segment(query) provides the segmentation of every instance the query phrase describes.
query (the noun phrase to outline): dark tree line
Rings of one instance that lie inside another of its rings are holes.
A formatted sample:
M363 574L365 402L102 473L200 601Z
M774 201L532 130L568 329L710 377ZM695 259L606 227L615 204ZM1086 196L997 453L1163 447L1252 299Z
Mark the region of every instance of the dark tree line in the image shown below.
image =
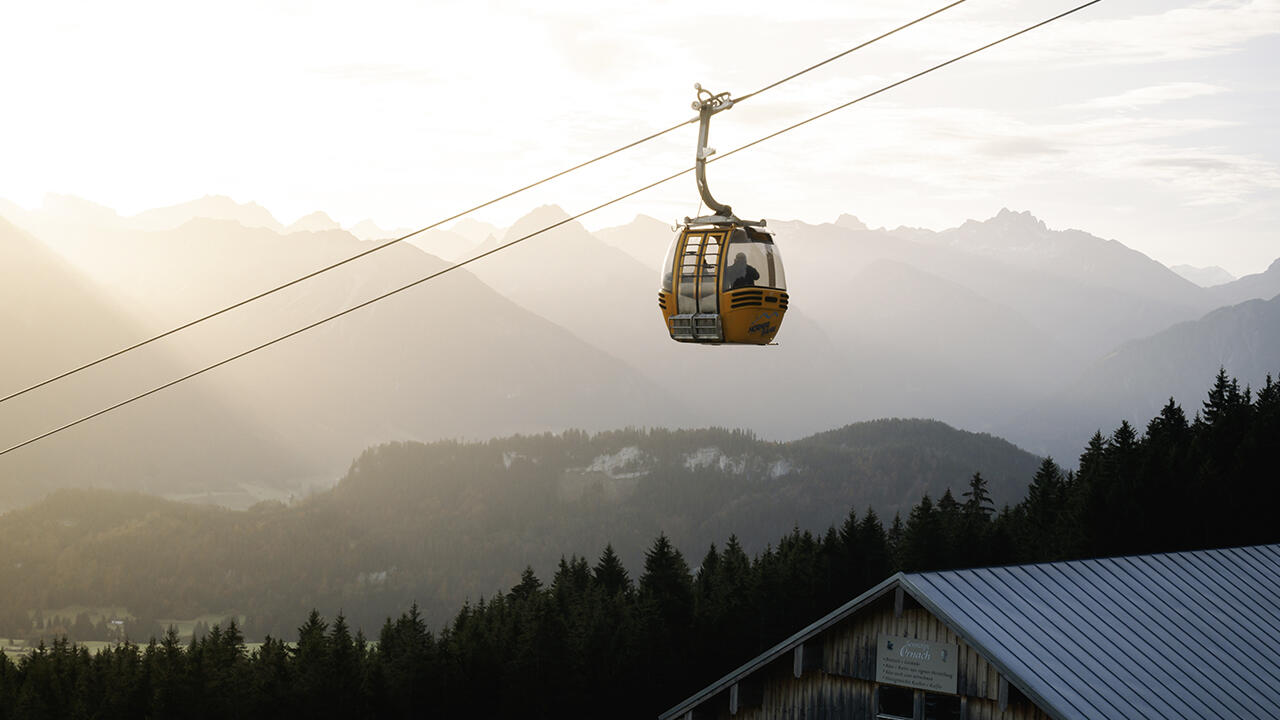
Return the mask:
M53 717L313 717L596 716L649 718L895 572L1280 541L1280 525L1269 520L1279 499L1275 457L1280 442L1280 387L1269 380L1256 394L1220 373L1202 408L1190 420L1172 401L1140 432L1126 422L1109 435L1095 434L1080 457L1078 471L1064 472L1051 458L1043 461L1021 503L996 510L982 474L972 475L957 497L949 490L936 500L925 495L908 513L885 524L871 511L851 511L843 523L819 535L797 528L751 558L734 537L707 550L694 569L664 534L649 545L641 575L633 580L610 545L593 564L583 557L564 558L548 584L529 569L512 589L464 606L439 632L430 630L416 606L384 624L373 644L339 615L330 623L314 611L298 629L296 644L270 638L250 653L237 626L215 627L184 646L172 630L142 646L124 642L94 655L62 639L15 662L0 658L0 720Z

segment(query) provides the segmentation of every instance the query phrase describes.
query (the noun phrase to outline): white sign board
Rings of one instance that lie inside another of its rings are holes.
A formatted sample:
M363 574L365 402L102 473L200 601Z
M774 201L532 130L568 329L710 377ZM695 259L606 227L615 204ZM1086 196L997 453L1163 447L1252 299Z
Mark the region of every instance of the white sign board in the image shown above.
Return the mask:
M876 682L922 689L935 692L955 694L957 690L958 664L958 647L954 645L879 634L876 657Z

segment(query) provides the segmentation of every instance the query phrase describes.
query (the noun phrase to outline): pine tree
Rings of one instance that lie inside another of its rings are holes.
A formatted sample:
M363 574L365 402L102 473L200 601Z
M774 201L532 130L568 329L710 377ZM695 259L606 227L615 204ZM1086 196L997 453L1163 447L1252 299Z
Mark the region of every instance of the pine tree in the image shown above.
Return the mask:
M284 641L268 635L253 654L251 679L249 691L250 697L248 716L265 717L284 717L296 710L293 698L295 691L293 680L294 674L290 658L290 650Z
M435 661L435 642L420 613L417 603L413 603L408 612L402 614L394 623L388 618L379 636L378 650L387 697L384 706L388 714L400 717L414 717L418 715L429 698L436 698L431 684L441 682L440 673Z
M692 609L692 584L688 566L682 555L670 542L665 534L660 534L646 554L643 574L640 579L639 588L642 602L652 607L667 627L682 632L687 629Z
M873 509L868 507L863 519L858 525L857 540L860 553L864 561L858 581L852 592L855 596L870 588L894 572L889 541L884 527Z
M975 543L974 532L965 510L956 500L948 486L934 508L934 519L939 537L937 547L930 566L937 569L960 567L975 564L974 558L981 553Z
M1100 556L1106 544L1104 524L1107 516L1106 496L1108 476L1105 459L1109 442L1098 430L1091 438L1080 458L1068 504L1068 520L1064 537L1067 557Z
M906 532L900 513L895 513L894 519L887 533L887 540L893 562L893 567L898 570L904 569L905 538Z
M695 625L704 628L715 628L720 621L723 611L719 589L720 581L720 554L712 542L694 577L694 615Z
M294 678L295 682L294 695L300 700L300 709L306 716L319 717L325 714L334 702L335 673L330 642L327 632L328 626L316 609L312 609L306 621L298 630L298 641L293 653Z
M1111 435L1103 451L1099 470L1094 479L1092 503L1090 509L1091 533L1094 537L1092 554L1115 554L1131 552L1146 531L1142 516L1143 508L1136 495L1139 484L1135 479L1141 448L1134 428L1125 420Z
M562 613L572 613L592 587L593 577L585 559L574 555L567 561L562 555L558 567L552 582L551 591Z
M992 499L987 487L988 483L982 476L980 472L975 472L969 482L969 489L961 495L967 499L964 504L964 511L967 517L988 520L995 511Z
M357 713L363 706L360 690L363 678L363 668L361 663L364 647L357 647L343 613L339 612L329 632L328 642L333 686L329 689L334 701L329 710L330 715L344 718Z
M1020 556L1025 559L1039 561L1062 558L1064 550L1061 539L1064 523L1066 494L1065 479L1061 469L1051 457L1046 457L1041 463L1031 481L1020 517L1021 526L1017 534L1017 542L1021 548Z
M1238 382L1235 378L1229 378L1224 367L1220 367L1213 386L1208 393L1208 398L1204 401L1201 416L1203 423L1211 428L1229 422L1248 402L1240 390Z
M643 643L642 662L654 669L654 683L675 694L689 688L689 643L692 619L693 597L692 583L687 564L681 554L664 534L660 534L646 553L643 573L638 584L639 610Z
M962 507L962 518L954 535L955 539L953 546L955 554L952 567L968 567L986 565L993 563L992 534L992 517L995 511L986 480L976 471L969 481L969 489L962 494L966 499Z
M946 540L941 516L927 492L912 510L906 523L902 539L901 564L903 570L911 572L938 569L943 563L939 560L946 557Z
M175 627L170 624L158 644L154 639L148 647L146 657L151 668L153 695L151 706L156 716L169 717L182 715L191 691L187 663L187 657Z
M531 566L527 565L522 573L520 583L515 586L511 589L511 596L518 600L526 600L536 595L542 589L542 583L537 577Z
M632 589L630 579L626 571L611 544L608 543L593 571L595 582L610 595L621 593L629 594Z

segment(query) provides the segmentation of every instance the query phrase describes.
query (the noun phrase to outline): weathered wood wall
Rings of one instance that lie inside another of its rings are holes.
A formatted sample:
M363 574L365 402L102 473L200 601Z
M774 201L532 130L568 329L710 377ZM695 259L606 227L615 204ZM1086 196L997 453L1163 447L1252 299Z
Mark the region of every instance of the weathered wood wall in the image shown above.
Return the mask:
M895 614L893 598L889 596L827 630L805 648L811 652L821 645L821 661L796 678L791 657L781 658L756 674L762 687L741 695L759 703L738 708L736 715L731 715L726 693L715 699L714 716L725 720L812 720L875 719L874 703L877 635L883 634L957 645L959 650L957 691L964 699L964 720L1048 720L1048 716L1016 692L1011 692L1005 710L1000 710L1000 680L998 671L935 617L920 607L906 607L899 616Z

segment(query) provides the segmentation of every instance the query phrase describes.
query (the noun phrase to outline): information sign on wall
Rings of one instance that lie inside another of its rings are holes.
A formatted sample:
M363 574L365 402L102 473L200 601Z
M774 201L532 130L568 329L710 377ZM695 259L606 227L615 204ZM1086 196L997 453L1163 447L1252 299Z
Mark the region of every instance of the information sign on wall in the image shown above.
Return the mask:
M876 658L876 682L904 686L936 692L955 694L957 690L958 666L958 649L956 645L879 634Z

